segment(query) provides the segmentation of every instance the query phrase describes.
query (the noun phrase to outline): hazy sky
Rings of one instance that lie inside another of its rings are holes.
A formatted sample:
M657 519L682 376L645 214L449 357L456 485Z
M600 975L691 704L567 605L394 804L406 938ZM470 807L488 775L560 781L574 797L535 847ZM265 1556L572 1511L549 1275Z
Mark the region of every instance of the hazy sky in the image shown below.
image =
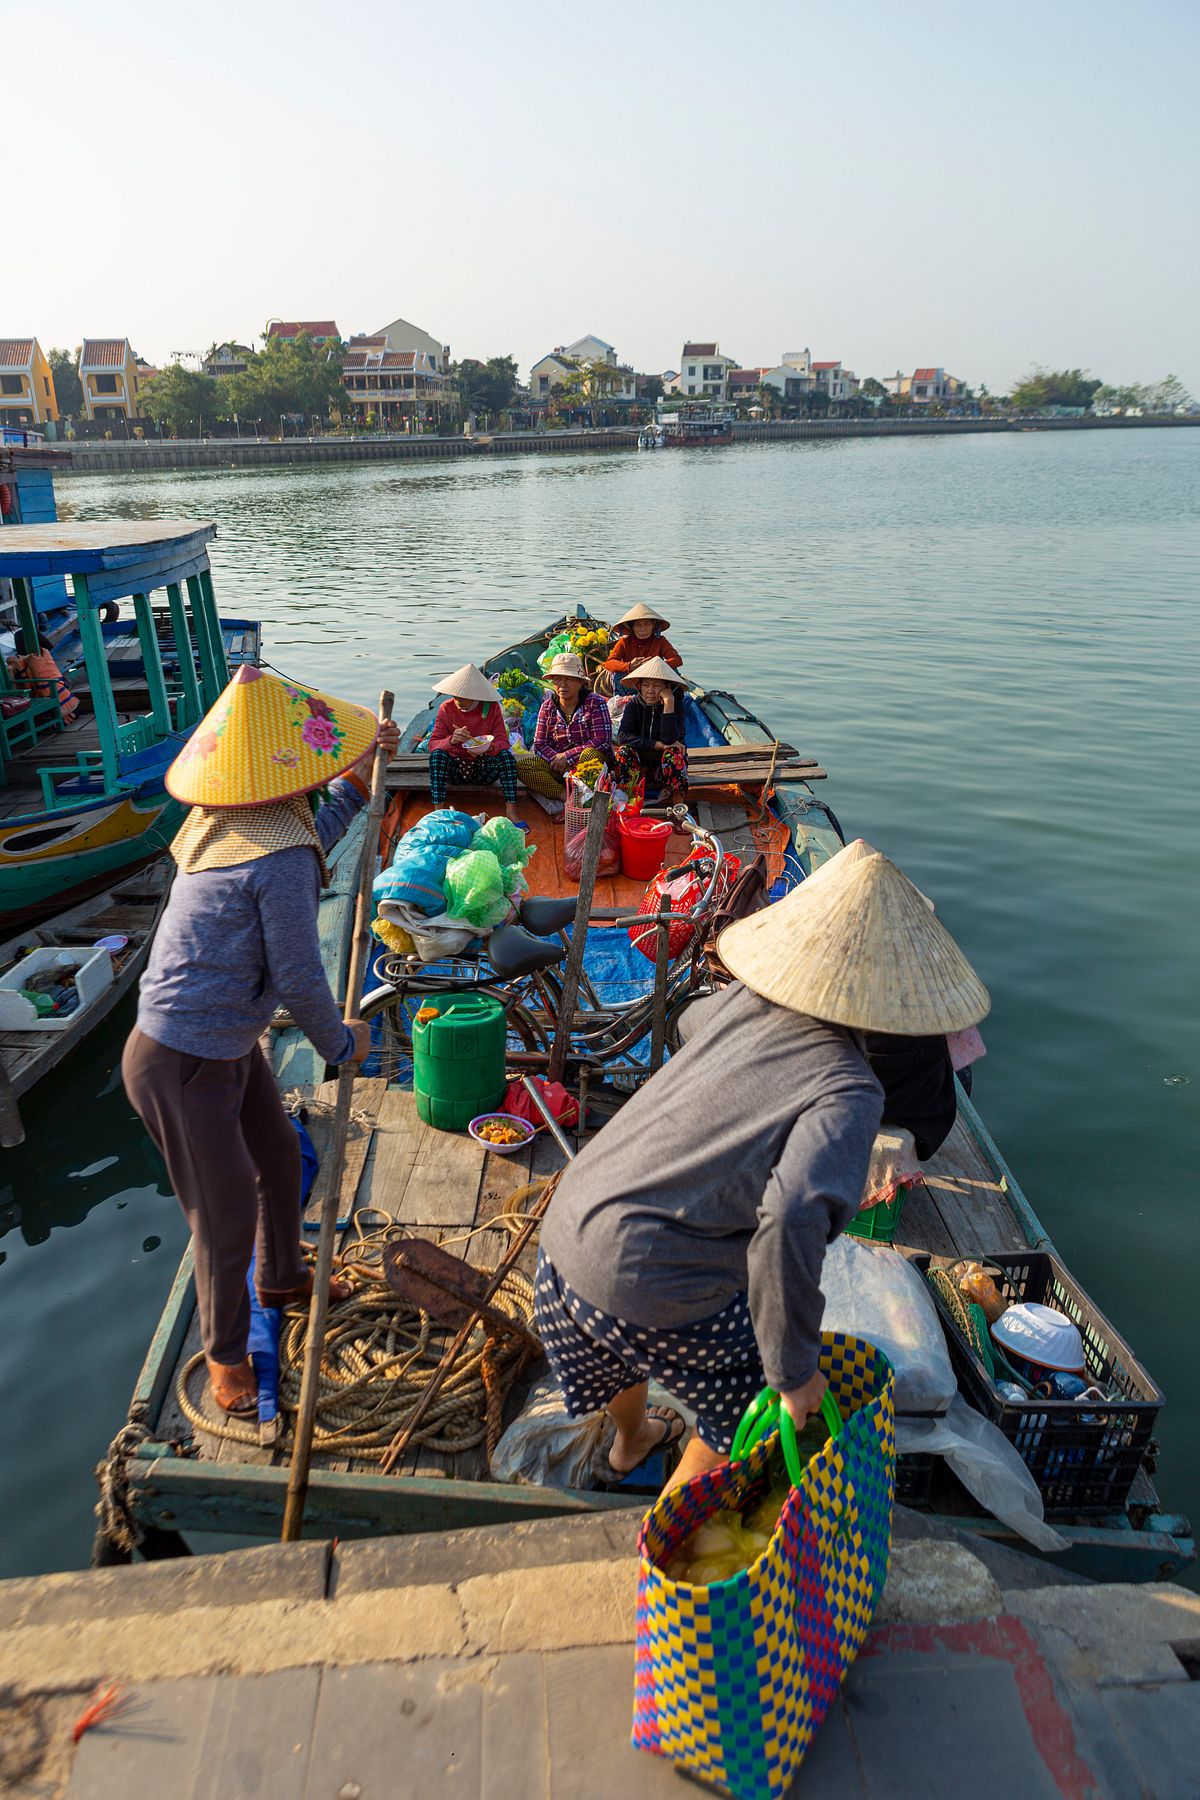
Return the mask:
M584 9L534 0L314 4L216 0L185 8L168 0L0 0L6 166L0 335L35 333L46 347L120 334L154 362L228 336L251 342L270 317L334 317L345 336L406 316L464 355L515 354L522 371L553 346L594 330L643 371L676 366L684 337L714 337L744 364L766 363L804 345L867 376L932 363L1000 392L1033 363L1079 365L1116 384L1175 372L1200 397L1200 257L1197 250L1197 0L997 0L841 0L837 2L618 0Z

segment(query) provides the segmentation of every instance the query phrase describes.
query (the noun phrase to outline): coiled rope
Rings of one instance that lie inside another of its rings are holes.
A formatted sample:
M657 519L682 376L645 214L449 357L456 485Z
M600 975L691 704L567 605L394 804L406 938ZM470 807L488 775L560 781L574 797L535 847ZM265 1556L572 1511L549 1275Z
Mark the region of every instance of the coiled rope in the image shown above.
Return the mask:
M355 1216L355 1238L342 1255L338 1274L354 1286L350 1297L329 1307L321 1366L314 1449L328 1454L380 1461L432 1377L445 1348L440 1327L424 1311L394 1293L381 1278L383 1249L388 1242L412 1234L373 1209ZM527 1356L526 1345L502 1332L492 1336L481 1322L471 1335L414 1436L414 1442L449 1456L486 1444L490 1455L501 1433L504 1400ZM307 1303L286 1310L279 1346L280 1443L289 1445L299 1400L308 1316ZM222 1440L258 1446L258 1421L211 1417L199 1404L206 1377L202 1352L183 1367L176 1386L180 1409L195 1429ZM533 1320L533 1288L519 1270L511 1269L493 1297L491 1304L527 1329ZM459 1242L484 1230L519 1232L530 1216L522 1209L545 1185L537 1181L513 1192L496 1218L450 1241Z

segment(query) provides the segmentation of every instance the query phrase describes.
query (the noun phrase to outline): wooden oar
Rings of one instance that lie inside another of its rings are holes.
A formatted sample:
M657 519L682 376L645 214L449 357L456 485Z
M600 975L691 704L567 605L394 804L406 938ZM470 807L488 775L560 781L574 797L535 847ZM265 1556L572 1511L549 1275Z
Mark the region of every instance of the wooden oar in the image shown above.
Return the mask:
M358 1064L348 1061L340 1066L331 1142L327 1157L329 1175L321 1218L302 1379L281 1537L287 1543L300 1536L308 1485L333 1256L354 1085ZM370 919L375 856L385 805L386 752L377 746L373 767L366 835L361 856L355 923L345 994L344 1015L346 1021L357 1017L370 946ZM379 715L382 722L391 720L394 696L386 690L380 696Z

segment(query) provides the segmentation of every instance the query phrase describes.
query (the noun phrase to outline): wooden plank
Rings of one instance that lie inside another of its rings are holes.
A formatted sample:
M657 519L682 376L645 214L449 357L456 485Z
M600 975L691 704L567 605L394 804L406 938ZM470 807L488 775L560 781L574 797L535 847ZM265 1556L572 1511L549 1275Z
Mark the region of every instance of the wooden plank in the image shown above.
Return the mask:
M953 1257L959 1254L959 1250L946 1223L930 1195L923 1187L916 1187L906 1198L898 1229L900 1240L896 1248L922 1251L935 1255Z
M405 1222L452 1227L469 1227L475 1217L488 1153L465 1134L442 1132L423 1126L410 1176L402 1198L400 1218Z
M348 1217L353 1210L380 1108L387 1090L387 1081L381 1078L367 1078L356 1081L347 1138L339 1217ZM332 1127L337 1084L328 1081L318 1088L313 1098L321 1110L319 1117L324 1143L317 1148L321 1164L304 1213L305 1227L311 1227L319 1223L325 1196L328 1190L328 1169L324 1153ZM319 1122L315 1110L310 1120L310 1134L317 1146L317 1137L311 1128Z
M926 1167L926 1181L929 1197L945 1225L959 1254L979 1254L1028 1247L1026 1236L1005 1195L961 1117L936 1155Z
M485 1162L476 1211L472 1224L476 1226L484 1225L501 1211L508 1196L531 1181L532 1145L510 1156L500 1156L489 1152Z
M395 1220L399 1220L404 1196L416 1157L418 1143L425 1128L417 1116L411 1094L389 1088L384 1094L377 1115L370 1165L360 1186L359 1206L372 1206Z
M341 1474L314 1467L307 1500L303 1535L315 1538L370 1536L401 1532L454 1530L481 1525L645 1506L645 1498L484 1482L402 1478L363 1473ZM172 1455L161 1445L146 1445L134 1463L131 1488L135 1513L143 1522L185 1531L203 1530L266 1536L277 1535L287 1483L286 1468L237 1465L221 1468Z

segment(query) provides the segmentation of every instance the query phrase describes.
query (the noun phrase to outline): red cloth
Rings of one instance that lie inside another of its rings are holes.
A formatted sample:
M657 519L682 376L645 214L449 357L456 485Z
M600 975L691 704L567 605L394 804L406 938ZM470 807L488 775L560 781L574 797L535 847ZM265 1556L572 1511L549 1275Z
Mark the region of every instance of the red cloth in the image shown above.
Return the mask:
M615 675L626 675L635 663L655 657L661 657L672 667L677 669L681 667L682 658L665 636L656 633L645 639L639 639L630 631L619 636L603 666Z
M34 654L27 654L16 659L20 676L31 684L34 697L47 698L57 694L64 722L70 723L78 712L79 702L72 694L52 654L45 650Z
M493 753L507 748L508 738L501 708L494 702L481 702L465 708L451 697L440 705L434 724L429 746L431 751L442 749L470 755L462 750L462 745L452 746L451 737L456 730L463 729L471 736L492 735L494 742L490 749Z

